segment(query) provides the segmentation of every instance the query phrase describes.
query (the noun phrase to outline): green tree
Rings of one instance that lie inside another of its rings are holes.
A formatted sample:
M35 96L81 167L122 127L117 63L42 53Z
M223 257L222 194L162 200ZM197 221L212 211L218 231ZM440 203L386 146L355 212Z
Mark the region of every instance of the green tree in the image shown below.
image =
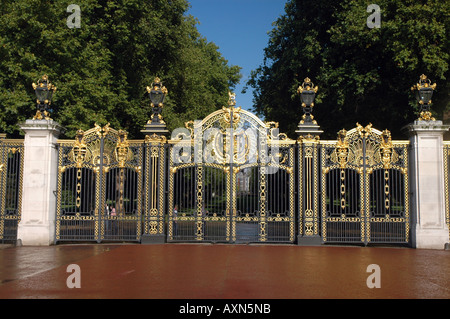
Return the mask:
M254 111L268 119L280 122L280 127L294 137L294 132L302 114L299 97L296 90L307 76L319 87L313 114L325 132L321 137L335 139L337 130L353 128L357 122L365 125L370 122L377 128L391 130L394 138L404 138L401 128L418 117L418 106L410 89L418 80L420 75L424 73L438 85L433 98L432 110L441 120L443 112L450 109L449 96L449 56L450 4L445 1L380 0L375 2L381 8L381 28L369 28L366 23L371 13L366 11L371 1L354 0L344 1L322 0L318 1L288 0L285 7L285 14L274 22L262 65L253 73L246 86L254 89Z
M218 47L201 36L197 29L195 18L186 14L189 4L186 0L119 0L80 0L75 3L81 7L81 28L71 28L67 27L67 19L72 13L65 10L73 1L33 0L3 1L0 9L0 126L0 130L15 135L19 133L17 123L33 116L35 112L35 98L31 84L45 74L58 89L53 99L51 117L67 128L65 135L72 138L78 128L89 129L96 122L102 125L109 123L116 129L122 128L128 131L131 137L142 137L141 130L151 114L148 100L144 95L145 89L157 75L169 91L162 114L170 130L183 125L184 121L200 118L226 104L228 90L236 85L240 78L240 67L230 65L218 51Z

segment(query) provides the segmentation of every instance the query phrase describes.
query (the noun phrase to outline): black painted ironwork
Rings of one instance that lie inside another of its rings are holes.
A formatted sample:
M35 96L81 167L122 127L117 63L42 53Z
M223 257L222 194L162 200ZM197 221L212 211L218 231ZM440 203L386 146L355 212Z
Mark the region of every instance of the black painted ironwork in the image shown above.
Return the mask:
M21 216L22 189L23 179L23 165L24 155L23 140L15 140L0 138L0 243L14 243L17 239L17 231Z
M213 113L202 121L188 123L188 129L177 134L170 142L169 158L168 209L168 241L195 241L244 243L255 242L294 242L294 236L294 141L290 140L283 134L277 134L277 123L263 123L249 112L234 108L232 103L231 107Z
M145 140L127 140L125 132L97 127L85 132L79 131L74 141L59 140L59 163L57 197L56 241L138 241L146 239L150 242L167 242L282 243L317 243L353 243L366 245L372 243L409 243L408 142L391 141L389 131L380 132L369 125L365 127L360 126L348 132L341 130L337 141L320 141L319 136L302 135L298 142L278 133L277 123L261 121L251 113L231 106L215 112L200 121L187 123L186 129L174 131L170 140L159 134L147 135Z
M410 241L409 232L410 226L408 180L408 142L390 141L390 134L387 130L383 132L373 129L370 124L364 128L360 125L349 132L341 131L337 142L322 142L321 147L322 179L322 212L321 216L322 240L326 243L358 243L366 245L372 243L406 243Z
M107 126L103 128L97 127L85 132L79 131L74 141L59 141L59 163L57 197L56 228L56 241L139 241L142 233L142 183L143 143L138 141L127 141L125 132L113 130Z

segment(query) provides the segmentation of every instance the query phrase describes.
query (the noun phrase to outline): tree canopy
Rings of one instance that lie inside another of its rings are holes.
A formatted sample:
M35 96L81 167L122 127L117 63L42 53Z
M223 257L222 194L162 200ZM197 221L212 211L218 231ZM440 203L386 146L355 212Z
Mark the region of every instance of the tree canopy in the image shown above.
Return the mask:
M31 85L47 73L50 82L58 87L52 102L51 117L65 127L66 137L73 137L78 128L89 129L96 122L102 125L110 123L113 128L127 130L131 137L143 137L140 131L151 115L148 99L144 95L146 86L150 85L157 75L169 91L162 114L170 130L180 126L186 121L203 117L226 104L229 90L240 81L240 67L229 65L214 43L207 41L196 29L197 19L187 14L189 3L185 0L118 0L80 0L75 2L81 9L81 28L69 28L66 21L72 12L67 12L67 7L74 1L48 0L19 0L14 1L3 1L0 10L0 131L15 135L19 134L18 123L32 117L36 111L34 90Z
M432 111L440 120L444 111L450 110L449 91L450 85L448 81L450 45L448 36L450 32L450 5L448 1L380 0L375 3L380 6L381 28L369 28L366 23L372 12L367 12L367 6L374 2L357 0L342 1L326 0L312 1L288 0L285 6L285 14L275 21L265 53L264 62L254 71L246 86L253 88L254 100L254 111L259 115L280 123L280 128L295 138L294 132L302 114L297 88L307 76L319 87L313 113L318 123L325 132L321 137L334 139L341 128L353 128L357 122L365 125L371 122L375 128L391 130L393 138L405 138L400 128L418 118L418 107L410 87L417 82L422 73L438 85L433 97Z

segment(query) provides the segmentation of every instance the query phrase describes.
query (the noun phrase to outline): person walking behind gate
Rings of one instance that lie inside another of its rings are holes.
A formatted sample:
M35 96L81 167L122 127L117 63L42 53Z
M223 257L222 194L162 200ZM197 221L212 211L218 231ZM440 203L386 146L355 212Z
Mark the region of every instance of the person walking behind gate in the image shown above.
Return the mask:
M176 236L177 230L177 222L178 206L176 203L173 210L174 223L173 226L173 236Z
M118 225L117 226L117 221L113 219L112 221L111 219L111 234L112 236L116 234L116 230ZM116 213L116 211L115 206L112 206L111 210L111 214L109 215L114 216L118 215Z
M110 209L107 203L106 205L106 231L109 232L110 230L110 219L109 221L110 213Z

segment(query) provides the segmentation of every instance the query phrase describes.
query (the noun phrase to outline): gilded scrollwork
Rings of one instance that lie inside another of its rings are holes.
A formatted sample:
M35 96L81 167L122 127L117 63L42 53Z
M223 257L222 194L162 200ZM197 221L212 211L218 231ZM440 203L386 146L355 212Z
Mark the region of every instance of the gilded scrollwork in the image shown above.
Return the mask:
M69 155L69 159L74 162L76 163L76 168L80 168L82 167L84 162L88 161L92 158L92 154L90 150L88 149L84 136L84 131L80 129L77 132L73 146L72 150Z
M159 135L155 133L151 135L146 135L145 138L145 143L154 144L165 144L167 140L167 138L163 135Z
M234 106L230 105L230 107L224 107L222 108L223 112L223 117L221 123L223 128L229 127L229 125L233 125L234 129L238 124L240 119L240 115L241 107L235 108Z
M142 211L141 207L142 179L137 177L134 184L135 174L140 177L143 165L143 141L129 141L126 132L121 130L117 131L112 128L108 124L102 127L96 123L93 129L85 131L79 129L73 141L65 140L58 141L59 147L57 206L56 236L57 240L66 240L70 238L77 238L77 234L68 235L60 233L63 231L62 225L75 224L79 227L88 227L91 238L100 241L111 235L111 229L107 229L106 223L123 223L127 221L136 221L136 240L140 239L140 215ZM126 189L130 182L134 185L135 195L137 200L133 201L133 212L127 203L130 199ZM113 201L117 215L108 215L109 208L106 207ZM114 180L114 191L105 189L110 186Z
M118 136L117 143L115 149L115 158L120 168L124 168L125 167L125 163L131 161L133 158L133 154L129 147L129 143L127 139L127 134L124 130L119 130L118 132Z
M409 228L408 187L408 174L407 151L408 143L392 141L391 134L388 130L380 131L373 128L371 124L364 127L358 123L356 127L349 131L341 130L335 143L324 143L322 159L322 183L326 184L328 180L327 175L334 170L339 170L333 175L340 185L339 192L334 194L334 205L340 208L336 210L329 204L325 203L326 196L322 196L322 207L327 213L322 216L326 222L322 224L325 241L327 234L327 226L332 227L330 223L339 222L360 222L360 233L361 241L369 242L379 233L374 234L370 223L387 223L402 222ZM373 198L373 187L382 192ZM346 218L360 218L360 220L350 220ZM358 194L359 198L350 199ZM393 185L395 185L395 193L393 193ZM323 192L328 191L325 187ZM351 211L352 216L348 216ZM410 232L406 229L406 234ZM408 241L407 236L404 241Z
M6 134L0 134L0 146L1 150L0 155L0 199L1 197L0 204L2 201L4 205L0 205L0 241L5 240L13 240L14 233L7 230L12 226L7 226L13 224L17 225L21 218L22 202L23 176L24 162L24 140L6 139ZM11 198L11 191L14 195L14 200L10 199L8 205L6 199Z
M273 235L269 232L271 223L289 223L285 241L293 241L295 237L294 186L294 149L295 141L288 138L286 134L278 132L278 123L272 122L265 123L246 110L236 107L235 95L230 92L228 106L212 113L200 121L185 122L186 132L177 132L168 143L171 147L169 165L169 211L168 238L172 241L187 237L176 232L182 222L190 222L191 228L190 240L209 240L208 223L223 222L223 241L239 241L239 223L251 223L257 227L252 241L269 241ZM211 195L211 169L225 179L224 196L226 205L221 212L203 214ZM189 186L195 199L193 206L189 208L192 212L185 216L179 210L176 216L172 207L181 201L174 192L177 188L176 182L187 175L194 182ZM286 211L273 211L273 206L269 206L269 196L268 189L273 180L267 177L280 171L279 178L286 182ZM249 210L237 208L243 200L239 196L248 196L252 197L251 193L238 195L243 191L237 183L238 179L250 178L249 172L255 172L253 177L258 181L253 192L258 194L254 209Z

